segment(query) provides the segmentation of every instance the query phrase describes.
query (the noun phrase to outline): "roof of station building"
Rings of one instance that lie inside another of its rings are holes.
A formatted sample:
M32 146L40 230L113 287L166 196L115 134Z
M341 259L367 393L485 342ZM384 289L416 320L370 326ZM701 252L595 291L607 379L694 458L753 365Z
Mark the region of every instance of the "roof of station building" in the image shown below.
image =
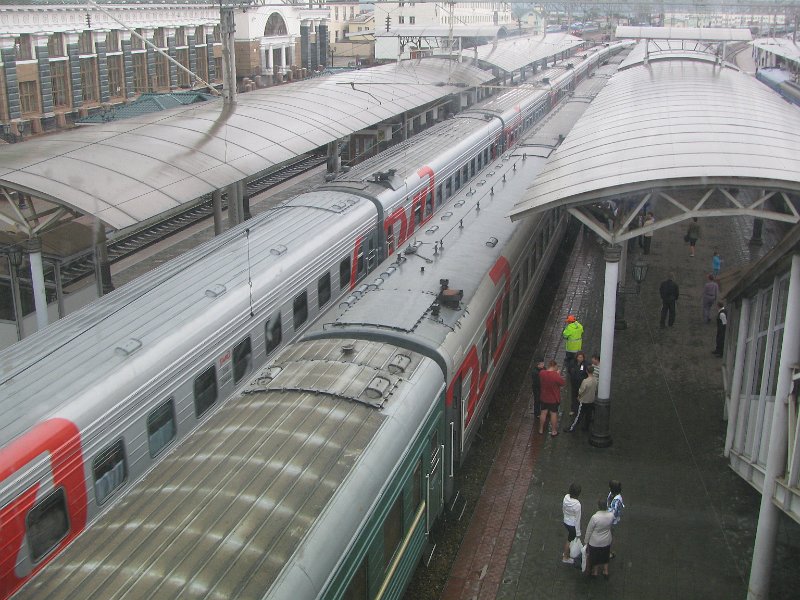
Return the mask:
M744 28L708 28L686 27L655 27L633 26L617 26L615 36L619 39L623 38L673 40L692 40L718 42L729 41L750 41L752 37L751 30Z
M547 34L543 36L527 36L506 38L489 44L485 44L473 49L464 49L462 55L466 58L476 59L480 62L497 67L509 73L543 59L578 46L584 43L582 39L567 33L560 32Z
M758 81L742 72L705 62L685 60L672 60L633 67L616 74L577 123L511 214L512 220L559 206L574 206L646 191L663 186L741 185L800 192L800 112Z
M760 49L778 56L795 63L800 63L800 44L789 39L783 38L760 38L753 41L752 45Z
M649 61L684 59L716 62L718 58L716 53L718 44L697 40L662 40L658 39L636 44L620 64L619 69L623 70L643 63L646 57ZM731 68L735 68L734 64L725 64Z
M474 66L441 59L428 58L343 73L240 94L234 107L227 109L220 100L55 133L0 148L0 184L93 215L115 229L129 227L190 202L208 193L265 171L331 142L466 88L486 82L492 75Z

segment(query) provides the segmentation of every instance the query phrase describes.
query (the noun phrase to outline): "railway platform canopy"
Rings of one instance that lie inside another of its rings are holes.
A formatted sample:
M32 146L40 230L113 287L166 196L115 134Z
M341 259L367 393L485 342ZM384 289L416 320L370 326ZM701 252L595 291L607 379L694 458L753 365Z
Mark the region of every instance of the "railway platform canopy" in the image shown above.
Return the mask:
M784 38L760 38L752 41L752 45L761 55L773 55L792 65L794 72L800 71L800 45L796 42L790 39Z
M378 123L489 80L492 75L470 65L439 59L424 59L323 77L242 94L230 108L218 100L152 115L79 128L0 148L0 190L7 198L10 191L19 191L56 204L56 208L33 223L9 202L10 212L0 214L0 218L32 236L83 214L93 215L113 229L128 228L183 205L208 193L268 171L296 157Z

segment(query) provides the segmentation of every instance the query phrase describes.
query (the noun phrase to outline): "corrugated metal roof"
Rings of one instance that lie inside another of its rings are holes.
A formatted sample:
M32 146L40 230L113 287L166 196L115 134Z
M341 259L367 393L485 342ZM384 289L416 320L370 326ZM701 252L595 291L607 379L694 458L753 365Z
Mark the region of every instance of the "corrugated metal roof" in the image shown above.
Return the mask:
M423 59L350 72L259 90L238 96L238 101L229 111L218 101L70 131L63 131L0 149L0 184L22 190L96 216L113 228L125 228L193 200L206 193L251 176L345 136L468 87L488 81L492 76L473 66L440 59Z
M125 119L152 113L214 99L214 95L193 91L162 93L144 93L134 101L114 108L107 112L97 113L77 121L76 124L89 124L102 123L114 120Z
M750 76L730 69L720 69L709 63L682 60L654 63L620 72L597 97L537 178L522 200L511 213L513 219L561 205L573 205L668 184L704 186L735 181L752 185L800 191L800 112Z
M709 28L687 27L650 27L628 26L618 26L614 36L619 39L629 38L640 39L659 39L715 41L750 41L752 37L751 30L744 28Z
M715 62L717 60L716 51L718 44L710 44L706 42L694 40L650 40L637 43L626 57L620 62L619 70L623 70L642 63L646 55L650 61L680 59L703 60Z

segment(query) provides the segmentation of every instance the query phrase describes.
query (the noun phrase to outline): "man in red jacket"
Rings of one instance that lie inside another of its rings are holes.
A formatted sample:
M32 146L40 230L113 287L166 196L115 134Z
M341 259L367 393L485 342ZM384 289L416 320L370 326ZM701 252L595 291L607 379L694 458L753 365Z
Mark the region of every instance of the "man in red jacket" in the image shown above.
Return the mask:
M565 381L559 372L559 367L555 361L551 359L546 370L541 371L539 375L540 385L541 409L539 424L539 434L544 433L544 426L549 412L551 428L551 436L558 436L558 414L561 398L561 388L565 385Z

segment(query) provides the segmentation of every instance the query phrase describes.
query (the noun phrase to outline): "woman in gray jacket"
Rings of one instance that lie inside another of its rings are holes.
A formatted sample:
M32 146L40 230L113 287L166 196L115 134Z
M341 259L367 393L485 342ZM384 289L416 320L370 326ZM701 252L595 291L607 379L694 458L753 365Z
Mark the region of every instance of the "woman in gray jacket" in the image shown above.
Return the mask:
M598 575L601 565L603 569L603 576L608 579L608 565L612 540L611 528L615 514L607 509L606 498L597 501L598 511L590 518L586 531L587 555L588 566L587 571L593 577Z

